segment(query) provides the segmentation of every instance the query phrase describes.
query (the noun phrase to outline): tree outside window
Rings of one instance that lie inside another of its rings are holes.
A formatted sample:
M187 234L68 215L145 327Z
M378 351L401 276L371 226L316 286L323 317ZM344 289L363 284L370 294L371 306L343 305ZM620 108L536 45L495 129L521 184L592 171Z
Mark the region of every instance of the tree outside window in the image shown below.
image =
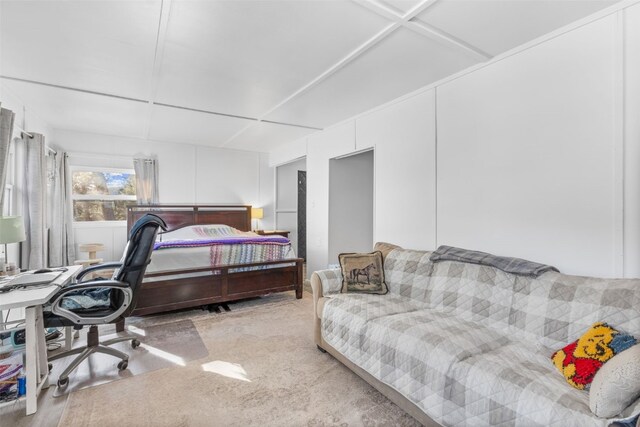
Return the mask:
M87 168L77 167L72 170L72 193L74 217L74 221L82 222L93 221L125 221L127 216L127 206L135 204L136 200L136 189L135 174L133 170L104 168Z

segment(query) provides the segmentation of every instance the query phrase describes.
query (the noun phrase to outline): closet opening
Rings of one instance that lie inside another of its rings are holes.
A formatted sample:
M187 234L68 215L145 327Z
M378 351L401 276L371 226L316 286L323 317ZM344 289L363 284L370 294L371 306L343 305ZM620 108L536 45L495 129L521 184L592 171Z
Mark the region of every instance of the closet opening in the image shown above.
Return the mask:
M348 252L371 252L373 245L374 211L374 151L370 150L330 160L329 169L329 264L338 264L338 254Z

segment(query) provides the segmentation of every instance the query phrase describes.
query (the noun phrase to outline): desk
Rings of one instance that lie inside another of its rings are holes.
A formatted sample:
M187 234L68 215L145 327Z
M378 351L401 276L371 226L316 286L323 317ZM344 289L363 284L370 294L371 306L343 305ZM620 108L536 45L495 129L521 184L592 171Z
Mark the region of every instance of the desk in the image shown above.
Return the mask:
M41 389L49 387L48 374L47 352L43 319L42 305L48 302L53 295L63 286L69 283L74 276L81 270L81 266L71 266L59 276L48 286L41 286L12 291L0 294L0 311L16 308L25 307L25 330L26 334L25 345L25 351L26 359L25 363L26 383L26 414L31 415L37 411L37 398Z

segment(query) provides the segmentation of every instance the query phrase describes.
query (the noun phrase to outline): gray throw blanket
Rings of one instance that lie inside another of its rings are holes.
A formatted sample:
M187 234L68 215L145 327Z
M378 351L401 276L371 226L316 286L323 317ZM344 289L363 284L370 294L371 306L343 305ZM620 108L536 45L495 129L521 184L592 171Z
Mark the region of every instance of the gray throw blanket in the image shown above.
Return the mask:
M536 277L548 271L554 271L559 272L559 270L552 266L537 263L517 258L505 257L498 256L478 251L474 251L442 245L429 257L432 262L445 261L456 261L489 266L494 267L511 274Z

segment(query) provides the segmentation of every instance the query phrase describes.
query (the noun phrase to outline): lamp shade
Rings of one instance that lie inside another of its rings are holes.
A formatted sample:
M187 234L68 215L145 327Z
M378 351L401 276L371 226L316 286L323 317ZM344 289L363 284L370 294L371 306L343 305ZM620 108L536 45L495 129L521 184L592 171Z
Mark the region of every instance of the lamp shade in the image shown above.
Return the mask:
M263 208L251 208L251 218L254 219L262 219L263 217Z
M7 217L0 217L0 244L16 243L26 240L24 225L22 217L18 216L11 216Z

